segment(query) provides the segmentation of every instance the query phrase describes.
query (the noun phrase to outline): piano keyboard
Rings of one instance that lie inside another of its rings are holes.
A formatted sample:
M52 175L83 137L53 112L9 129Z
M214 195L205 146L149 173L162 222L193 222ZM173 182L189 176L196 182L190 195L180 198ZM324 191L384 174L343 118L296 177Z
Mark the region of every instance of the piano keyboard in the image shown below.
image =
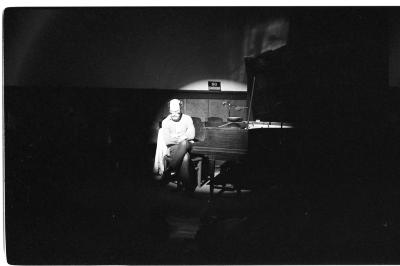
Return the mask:
M293 128L293 124L292 123L282 122L271 122L253 121L249 121L249 129L268 128Z

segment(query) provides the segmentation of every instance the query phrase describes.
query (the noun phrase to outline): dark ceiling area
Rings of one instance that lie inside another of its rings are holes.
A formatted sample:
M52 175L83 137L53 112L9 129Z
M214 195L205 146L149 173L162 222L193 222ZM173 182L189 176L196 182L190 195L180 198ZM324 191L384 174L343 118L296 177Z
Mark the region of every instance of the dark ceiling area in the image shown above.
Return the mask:
M177 89L191 82L212 77L244 82L233 74L237 68L243 65L245 29L260 22L264 22L286 14L283 8L234 8L230 7L200 8L144 8L76 8L8 9L5 13L5 84L17 86L61 86L128 88L146 88Z

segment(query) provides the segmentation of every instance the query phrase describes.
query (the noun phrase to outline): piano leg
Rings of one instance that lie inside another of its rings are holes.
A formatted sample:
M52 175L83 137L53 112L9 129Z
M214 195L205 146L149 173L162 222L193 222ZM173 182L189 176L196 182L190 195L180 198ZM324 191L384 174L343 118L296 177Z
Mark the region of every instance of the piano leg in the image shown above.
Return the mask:
M214 200L213 199L214 189L214 183L215 165L215 160L214 156L210 156L209 160L210 170L210 182L209 180L210 188L210 201Z

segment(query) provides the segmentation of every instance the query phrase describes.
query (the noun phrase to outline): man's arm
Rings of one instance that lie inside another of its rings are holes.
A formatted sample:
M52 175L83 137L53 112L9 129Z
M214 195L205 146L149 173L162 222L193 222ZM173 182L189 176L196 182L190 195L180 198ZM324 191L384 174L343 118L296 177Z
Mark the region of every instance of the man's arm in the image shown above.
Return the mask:
M185 134L187 140L193 140L195 137L195 129L192 118L189 116L187 116L188 120L187 118L188 127L187 130Z
M166 145L174 144L178 144L179 142L179 141L176 136L172 136L170 133L170 129L164 119L162 122L163 133L163 137Z

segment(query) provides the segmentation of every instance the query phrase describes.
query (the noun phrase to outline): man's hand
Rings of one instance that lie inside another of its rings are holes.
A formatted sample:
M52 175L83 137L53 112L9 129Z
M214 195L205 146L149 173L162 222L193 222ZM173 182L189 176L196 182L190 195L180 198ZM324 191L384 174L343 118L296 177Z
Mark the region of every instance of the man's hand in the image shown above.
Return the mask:
M173 144L178 144L179 142L179 137L177 136L171 136L170 139L170 143Z
M183 135L182 136L178 136L174 135L173 137L172 135L170 139L171 143L176 144L178 144L183 141L188 139L187 136Z
M187 136L183 135L184 136L180 136L178 139L178 143L179 143L187 139Z

